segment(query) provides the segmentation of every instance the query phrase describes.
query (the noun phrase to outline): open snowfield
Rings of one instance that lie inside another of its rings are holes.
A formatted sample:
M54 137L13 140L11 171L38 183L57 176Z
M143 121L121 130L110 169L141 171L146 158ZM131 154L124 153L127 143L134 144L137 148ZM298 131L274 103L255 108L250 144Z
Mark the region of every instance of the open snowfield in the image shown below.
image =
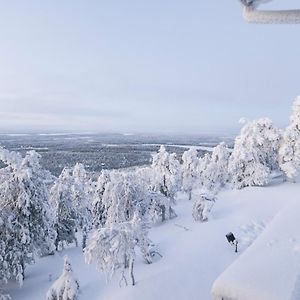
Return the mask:
M75 274L79 280L81 289L80 300L120 300L124 299L137 300L149 300L158 299L163 300L176 299L202 300L211 299L211 289L214 282L221 273L237 259L279 211L290 205L300 195L300 184L282 183L277 179L267 186L246 188L242 190L226 190L221 192L213 209L211 219L205 223L196 223L192 218L192 202L181 195L175 208L179 217L165 223L154 226L150 231L150 237L158 246L163 257L158 259L151 265L145 264L142 259L138 258L135 266L136 286L132 287L119 286L119 273L115 276L111 282L106 283L104 275L97 272L94 265L86 265L80 248L72 248L40 260L33 266L27 268L23 287L19 288L16 284L10 284L7 289L13 300L44 300L47 291L55 279L61 274L63 265L63 256L67 254L70 258ZM239 253L235 253L233 248L227 243L225 236L231 230L238 238L240 242Z

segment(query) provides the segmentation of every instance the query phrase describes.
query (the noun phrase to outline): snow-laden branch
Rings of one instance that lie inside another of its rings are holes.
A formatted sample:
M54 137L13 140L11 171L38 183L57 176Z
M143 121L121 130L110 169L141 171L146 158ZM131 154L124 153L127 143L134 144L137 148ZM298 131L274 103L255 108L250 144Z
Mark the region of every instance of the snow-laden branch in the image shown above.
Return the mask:
M296 10L280 10L276 11L258 10L254 9L251 7L245 7L244 10L244 17L247 22L252 23L273 24L299 24L300 22L300 9Z

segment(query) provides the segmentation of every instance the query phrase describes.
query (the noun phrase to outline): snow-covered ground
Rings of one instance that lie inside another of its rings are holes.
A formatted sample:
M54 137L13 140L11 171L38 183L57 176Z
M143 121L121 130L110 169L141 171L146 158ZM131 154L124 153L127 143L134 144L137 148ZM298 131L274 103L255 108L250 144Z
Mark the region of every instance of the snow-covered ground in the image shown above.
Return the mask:
M120 300L124 299L137 300L149 300L158 299L162 300L177 299L202 300L211 299L211 288L217 277L241 255L244 251L272 220L277 213L290 205L296 199L300 192L300 184L282 183L277 181L265 187L254 187L241 190L226 190L220 193L217 201L213 209L211 219L205 223L196 223L192 218L192 201L188 201L184 196L179 197L177 206L175 207L178 217L163 224L154 226L150 232L150 237L159 247L159 251L163 256L150 265L145 264L141 258L137 259L135 270L137 285L133 287L119 286L119 278L118 273L111 282L106 283L104 275L97 272L94 265L86 265L80 248L72 248L40 260L34 266L28 267L23 287L19 289L16 284L10 283L7 290L11 295L13 300L42 300L55 279L61 274L63 266L63 256L67 254L72 262L73 269L80 282L81 288L80 300ZM240 251L236 254L231 246L227 242L225 236L231 230L240 240Z

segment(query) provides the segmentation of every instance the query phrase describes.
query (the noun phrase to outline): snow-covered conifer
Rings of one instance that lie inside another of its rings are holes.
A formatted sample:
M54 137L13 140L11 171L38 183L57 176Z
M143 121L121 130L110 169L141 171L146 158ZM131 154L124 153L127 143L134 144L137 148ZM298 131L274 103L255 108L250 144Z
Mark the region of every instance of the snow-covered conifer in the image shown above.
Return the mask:
M169 216L176 215L172 206L175 202L175 195L180 189L181 169L180 164L176 157L176 153L170 154L166 151L165 146L161 146L157 154L154 155L151 167L151 172L152 174L150 190L155 192L160 193L165 197L169 199L168 207L161 208L165 211L169 210ZM162 212L163 220L165 219L164 214ZM163 201L160 201L162 205L163 205Z
M242 129L240 135L236 138L233 152L230 158L229 165L229 169L232 179L232 183L235 188L241 188L254 185L265 185L269 180L271 171L277 168L277 161L279 146L281 138L280 132L273 124L271 120L265 118L246 123Z
M63 168L62 172L55 182L53 186L50 191L50 202L54 210L55 214L55 227L57 234L56 242L55 243L57 249L61 249L66 244L74 242L77 244L75 233L76 229L76 219L77 215L74 207L72 191L73 181L72 177L71 170L67 168Z
M4 160L8 170L6 180L0 184L0 206L1 210L0 225L0 280L5 282L9 279L16 279L21 285L23 280L25 267L28 264L34 263L39 256L50 253L54 250L55 231L52 229L53 225L53 216L51 213L49 205L49 194L45 183L48 178L49 173L42 169L39 163L40 155L33 151L27 152L24 158L1 149L0 157Z
M293 181L297 175L298 171L300 167L300 96L298 96L293 105L293 112L291 118L290 117L291 122L284 132L282 141L279 152L279 162L281 170L283 171L287 179Z
M221 143L213 149L207 164L202 173L203 188L207 189L215 193L216 193L225 185L229 178L228 168L228 164L230 155L230 150L226 147L225 143Z
M70 261L68 257L65 257L64 262L63 272L61 276L55 281L47 293L46 299L49 300L78 300L79 298L79 282L74 276L72 268Z
M76 215L76 225L77 229L82 231L82 247L84 250L86 243L87 235L89 230L91 226L91 195L89 191L89 184L84 166L81 164L77 163L73 169L72 175L73 181L71 188L72 199L73 205Z
M182 189L185 193L189 194L188 195L190 201L192 196L192 191L197 178L198 170L198 166L199 160L197 156L197 150L194 148L192 148L187 151L184 152L182 156Z
M212 194L208 193L201 193L197 198L197 199L194 203L193 208L192 215L195 221L199 221L203 222L208 220L209 219L209 215L214 204L216 200L216 199Z

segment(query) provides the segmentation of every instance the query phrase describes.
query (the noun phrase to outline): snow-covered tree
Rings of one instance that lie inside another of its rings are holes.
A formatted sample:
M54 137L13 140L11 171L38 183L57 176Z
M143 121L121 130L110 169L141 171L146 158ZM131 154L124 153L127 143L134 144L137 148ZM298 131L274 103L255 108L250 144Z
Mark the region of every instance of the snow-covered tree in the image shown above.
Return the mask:
M3 291L0 289L0 300L11 300L12 299L9 294L7 294Z
M47 293L46 299L49 300L78 300L79 298L79 282L74 276L72 267L69 258L66 256L64 260L64 264L63 271L62 275L55 281Z
M92 196L89 190L89 183L85 169L82 164L77 163L73 169L72 175L73 183L72 181L71 192L73 205L76 215L76 228L82 231L82 248L85 248L88 232L91 226L91 204L92 200L91 196Z
M209 219L209 215L214 204L216 200L216 199L212 194L208 193L201 193L197 198L197 199L194 203L193 208L192 215L195 221L199 221L204 222L208 220Z
M203 184L203 188L207 189L215 193L219 191L221 187L223 187L229 179L228 165L230 154L230 150L226 147L225 143L221 143L213 149L208 161L208 158L204 159L203 164L205 167L201 173Z
M152 181L153 179L153 190L159 192L160 192L164 195L169 198L174 199L176 192L178 192L180 188L180 164L176 157L176 153L170 154L166 151L165 146L161 146L157 154L154 155L151 167L152 167L153 176Z
M205 178L208 167L211 161L211 154L206 152L204 156L199 158L198 167L198 173L196 185L199 187L204 188L206 184L207 183Z
M136 213L130 222L112 223L110 227L106 227L96 230L89 240L89 243L85 250L85 258L87 263L95 263L98 270L104 272L109 280L114 275L116 271L120 269L122 274L121 281L124 280L127 285L127 281L125 274L126 268L128 270L132 285L135 285L135 281L133 269L135 257L135 248L137 245L148 260L151 257L150 252L147 248L150 243L147 236L147 231L143 225L140 217Z
M181 176L181 171L180 164L176 157L176 153L170 154L166 151L165 146L161 146L157 154L154 155L151 167L151 183L150 190L154 192L160 193L169 200L168 209L166 206L163 210L169 209L168 216L176 215L172 206L175 202L175 197L176 193L180 190L181 186L180 182ZM164 213L161 214L164 216Z
M6 178L0 185L0 209L1 213L0 222L0 281L5 282L9 279L16 279L21 285L23 281L25 266L34 262L39 256L54 252L54 242L56 235L53 229L53 216L51 213L49 205L49 194L45 183L48 178L49 173L42 169L39 163L40 155L33 151L27 152L24 158L14 153L10 153L6 150L0 149L0 156L7 167Z
M92 223L94 228L98 228L104 226L107 218L106 208L104 202L103 197L107 184L111 181L110 176L110 172L107 170L102 170L100 175L98 178L92 204Z
M192 191L195 183L197 179L198 171L198 166L199 160L197 156L197 150L194 148L192 148L187 151L184 152L182 156L182 189L185 193L189 194L188 195L190 201L192 197Z
M76 227L76 219L77 215L76 211L74 207L72 190L73 182L72 174L70 169L64 168L62 172L55 182L53 186L50 191L50 202L54 210L55 214L55 229L57 233L57 237L55 243L57 249L61 249L66 244L75 242L77 245L76 235L75 237Z
M266 118L261 119L246 123L242 129L240 135L236 138L233 152L229 161L229 171L231 175L232 183L235 188L241 188L254 185L265 185L269 180L271 171L277 168L277 160L281 136L280 131L273 125L272 121Z
M292 115L290 119L291 123L286 129L283 135L283 137L279 152L279 161L280 167L284 173L287 178L292 181L294 180L297 174L300 167L300 96L298 96L293 105L293 111Z

